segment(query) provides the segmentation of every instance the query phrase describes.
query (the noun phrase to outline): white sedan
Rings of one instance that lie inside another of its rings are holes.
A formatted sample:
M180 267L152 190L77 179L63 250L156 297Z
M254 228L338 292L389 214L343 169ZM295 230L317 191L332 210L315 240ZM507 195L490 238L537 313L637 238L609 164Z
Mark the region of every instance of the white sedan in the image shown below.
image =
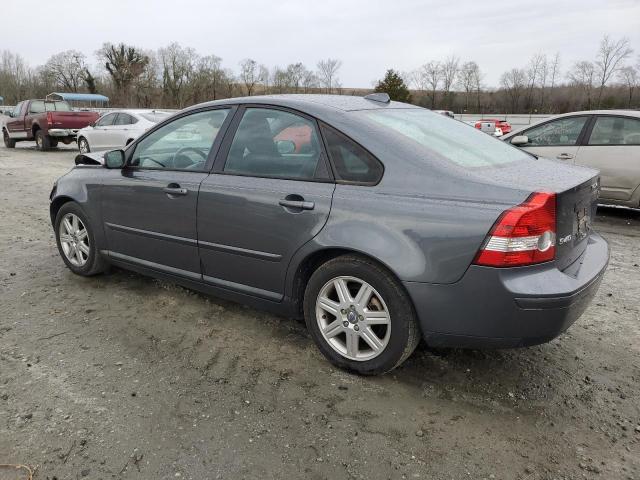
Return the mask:
M109 112L100 117L95 123L78 131L77 138L78 148L81 153L88 153L92 151L110 150L124 147L157 123L170 116L170 112L151 110L119 110Z

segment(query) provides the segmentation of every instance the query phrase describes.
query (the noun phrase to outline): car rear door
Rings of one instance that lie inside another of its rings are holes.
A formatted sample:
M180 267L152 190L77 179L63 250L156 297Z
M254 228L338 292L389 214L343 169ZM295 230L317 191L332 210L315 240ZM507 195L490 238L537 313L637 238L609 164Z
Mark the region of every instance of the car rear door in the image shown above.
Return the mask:
M536 155L565 162L573 163L579 151L581 141L585 134L589 119L589 115L580 115L576 116L563 117L552 120L526 130L520 133L520 135L526 135L530 142L520 147Z
M129 113L119 112L111 129L107 130L107 141L109 144L109 148L123 148L130 137L129 133L135 120Z
M144 137L128 150L126 167L121 170L113 170L103 184L102 193L102 205L104 228L110 257L121 261L150 268L162 272L196 280L202 278L197 243L196 214L200 184L209 174L219 143L219 132L226 128L225 122L231 109L227 107L188 112L161 126Z
M575 163L601 170L601 191L600 195L601 199L623 200L630 200L634 192L640 184L640 119L638 118L615 115L596 115L589 127L588 133L576 159Z
M213 173L202 182L198 205L198 241L204 281L216 286L275 301L283 298L286 272L290 261L295 252L318 233L327 221L335 186L329 175L326 156L316 121L301 114L275 107L247 106L239 110L217 158Z

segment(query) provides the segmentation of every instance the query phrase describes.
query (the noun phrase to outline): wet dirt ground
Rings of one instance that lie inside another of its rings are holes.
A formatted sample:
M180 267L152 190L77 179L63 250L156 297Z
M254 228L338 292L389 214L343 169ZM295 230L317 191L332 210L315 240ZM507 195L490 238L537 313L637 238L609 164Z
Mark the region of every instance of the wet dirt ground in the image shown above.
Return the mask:
M35 468L34 479L268 479L272 478L347 479L421 478L426 479L640 479L640 212L602 207L594 226L610 241L612 260L596 299L582 318L565 334L548 344L519 350L429 350L422 345L400 369L379 378L361 378L334 369L321 357L301 323L191 292L186 289L121 270L87 279L73 275L59 258L49 220L48 197L53 181L73 165L74 151L69 147L42 154L26 143L13 150L0 148L0 464L25 464ZM0 467L0 479L26 479L25 472Z

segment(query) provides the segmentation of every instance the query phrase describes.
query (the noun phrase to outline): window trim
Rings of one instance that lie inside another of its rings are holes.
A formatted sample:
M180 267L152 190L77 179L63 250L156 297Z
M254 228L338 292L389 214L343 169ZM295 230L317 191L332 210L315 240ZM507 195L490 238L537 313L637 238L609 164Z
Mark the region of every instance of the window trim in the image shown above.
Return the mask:
M591 116L592 118L588 130L585 135L584 142L581 146L590 147L598 146L603 147L610 147L614 146L627 147L636 147L640 146L640 144L593 144L589 143L594 128L598 118L623 118L637 121L640 125L640 117L635 117L626 115L614 114L596 114Z
M360 148L366 152L381 166L382 172L376 182L364 182L345 180L340 179L333 159L331 158L329 153L326 154L329 159L330 167L336 184L367 186L375 186L379 184L384 177L386 169L384 163L368 149L340 130L322 121L320 121L321 126L334 131L343 136ZM327 141L320 127L320 131L326 152L329 152Z
M181 172L210 173L215 159L223 139L226 135L230 124L236 113L237 109L237 105L224 104L220 105L202 107L181 112L175 115L170 116L147 131L142 135L125 147L125 164L123 168L132 171L152 171ZM168 124L190 115L222 109L229 111L214 141L204 166L202 169L186 169L166 168L142 166L134 166L130 164L134 153L137 148L139 143L159 129Z
M533 126L528 129L523 131L519 134L513 135L508 141L519 135L527 135L530 130L544 126L550 123L568 119L572 119L586 117L586 120L574 144L562 144L544 145L526 144L519 147L525 148L535 148L558 147L577 147L582 146L585 140L587 131L592 122L593 115L589 114L582 114L578 115L573 115L562 117L557 117Z
M311 182L320 183L335 183L328 156L318 120L306 113L290 108L277 105L247 103L239 105L232 122L226 132L220 149L214 163L212 173L223 175L230 175L239 177L260 178L275 180L281 180ZM246 173L228 172L224 171L229 151L234 138L246 110L252 108L260 108L270 110L277 110L282 111L299 116L313 123L316 129L320 142L319 141L321 151L313 178L308 178L258 175ZM327 176L319 175L321 168L321 162L323 162Z

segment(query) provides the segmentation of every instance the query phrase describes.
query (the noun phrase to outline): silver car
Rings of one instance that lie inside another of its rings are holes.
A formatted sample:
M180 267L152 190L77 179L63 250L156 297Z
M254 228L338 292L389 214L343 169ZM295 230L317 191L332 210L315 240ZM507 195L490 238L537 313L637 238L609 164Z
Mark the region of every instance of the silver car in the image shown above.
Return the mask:
M88 153L92 151L117 149L126 146L146 131L168 117L172 113L153 110L139 110L122 110L107 112L94 123L80 130L77 137L78 148L81 153Z
M587 166L600 170L601 180L601 188L599 203L617 205L636 208L640 207L640 112L627 110L600 110L568 113L547 119L504 136L503 140L539 156L559 160L565 163Z

